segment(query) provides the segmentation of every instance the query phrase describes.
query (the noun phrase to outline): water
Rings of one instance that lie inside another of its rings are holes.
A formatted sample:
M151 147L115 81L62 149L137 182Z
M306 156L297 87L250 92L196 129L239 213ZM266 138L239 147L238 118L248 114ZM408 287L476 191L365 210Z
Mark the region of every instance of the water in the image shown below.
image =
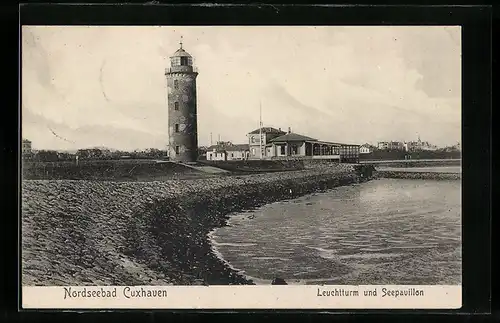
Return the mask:
M380 179L356 185L336 188L328 192L309 195L297 199L270 204L256 210L235 215L231 219L228 227L219 228L212 233L214 248L229 264L257 282L267 284L275 277L282 277L290 284L461 284L461 210L460 181L447 181Z

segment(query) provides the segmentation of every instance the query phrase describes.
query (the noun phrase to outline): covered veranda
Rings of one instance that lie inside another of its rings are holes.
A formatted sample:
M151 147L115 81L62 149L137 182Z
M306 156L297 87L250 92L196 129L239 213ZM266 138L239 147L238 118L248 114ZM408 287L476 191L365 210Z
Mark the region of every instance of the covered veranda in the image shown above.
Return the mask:
M304 140L302 141L274 141L270 144L272 156L276 158L289 158L291 157L296 158L319 159L340 159L340 144L325 142L314 140Z

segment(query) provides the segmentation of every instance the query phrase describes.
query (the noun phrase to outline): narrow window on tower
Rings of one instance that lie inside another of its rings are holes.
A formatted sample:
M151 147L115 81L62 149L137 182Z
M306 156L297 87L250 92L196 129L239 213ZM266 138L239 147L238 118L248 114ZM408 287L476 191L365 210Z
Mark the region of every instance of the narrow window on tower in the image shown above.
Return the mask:
M177 156L180 152L180 147L179 146L175 146L175 152Z
M187 65L188 65L188 57L181 57L180 65L184 66Z
M178 89L178 80L174 80L174 88L177 89Z
M179 102L174 102L174 108L175 110L179 110Z
M175 124L175 132L179 132L179 124Z

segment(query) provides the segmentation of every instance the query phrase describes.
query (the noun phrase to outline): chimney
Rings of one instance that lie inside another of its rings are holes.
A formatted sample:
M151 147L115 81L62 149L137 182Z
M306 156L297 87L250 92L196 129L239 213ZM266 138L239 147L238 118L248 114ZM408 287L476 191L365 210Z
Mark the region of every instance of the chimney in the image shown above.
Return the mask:
M281 128L277 129L281 132Z
M291 127L288 127L288 133L291 133Z

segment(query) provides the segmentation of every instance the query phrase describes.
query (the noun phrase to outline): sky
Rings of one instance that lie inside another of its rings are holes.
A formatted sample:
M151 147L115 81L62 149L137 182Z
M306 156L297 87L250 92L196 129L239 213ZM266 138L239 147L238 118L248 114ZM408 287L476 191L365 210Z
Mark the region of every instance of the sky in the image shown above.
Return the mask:
M177 50L182 35L184 49L192 55L199 72L197 80L198 140L200 145L210 145L220 139L238 144L248 142L247 133L259 128L259 106L262 106L263 125L287 130L325 141L361 144L382 141L408 141L420 139L441 146L454 145L461 140L461 31L459 26L348 26L244 27L222 26L173 27L87 26L22 26L22 137L31 140L34 149L72 150L81 148L98 147L126 150L150 148L166 149L168 141L168 118L165 71L170 63L169 57Z

